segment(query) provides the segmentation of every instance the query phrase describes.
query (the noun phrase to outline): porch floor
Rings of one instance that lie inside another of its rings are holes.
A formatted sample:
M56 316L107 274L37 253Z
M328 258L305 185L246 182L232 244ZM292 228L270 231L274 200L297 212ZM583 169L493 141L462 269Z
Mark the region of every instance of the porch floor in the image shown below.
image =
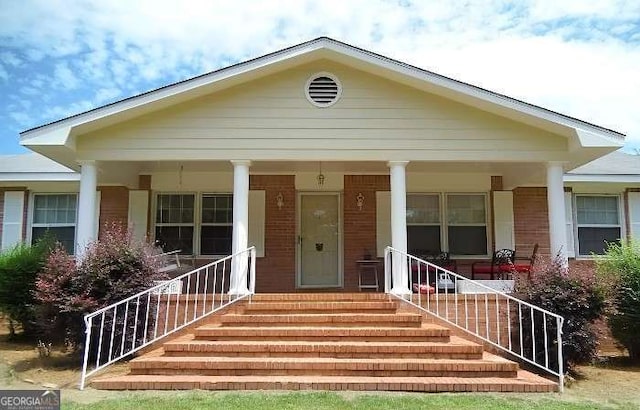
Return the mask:
M148 389L264 390L369 390L434 392L493 391L516 392L548 392L557 390L557 384L544 378L520 369L517 363L484 351L482 345L451 334L451 329L427 320L420 313L399 309L398 302L380 293L298 293L294 294L256 294L251 303L246 302L226 313L207 317L190 329L165 342L161 346L130 361L130 375L97 378L90 383L97 389L127 390Z

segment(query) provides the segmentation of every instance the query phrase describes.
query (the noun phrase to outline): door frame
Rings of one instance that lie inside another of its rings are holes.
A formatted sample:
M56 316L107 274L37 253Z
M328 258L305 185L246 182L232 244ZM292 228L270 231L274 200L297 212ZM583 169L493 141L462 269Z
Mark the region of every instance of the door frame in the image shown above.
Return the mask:
M343 225L343 216L342 193L338 191L296 191L296 244L295 248L296 260L296 279L295 288L300 289L327 288L344 288L344 272L343 239L344 232ZM306 195L312 196L323 195L337 196L338 234L338 256L337 254L338 281L338 285L301 285L302 265L301 260L302 256L301 251L301 217L302 211L301 207L302 197Z

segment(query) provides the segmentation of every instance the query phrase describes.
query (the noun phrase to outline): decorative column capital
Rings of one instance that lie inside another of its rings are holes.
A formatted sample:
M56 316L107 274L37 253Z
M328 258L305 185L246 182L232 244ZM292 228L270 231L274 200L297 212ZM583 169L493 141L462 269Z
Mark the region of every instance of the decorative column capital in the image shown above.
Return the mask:
M408 161L388 161L387 164L387 166L391 168L392 167L397 166L406 167L406 165L410 162Z
M245 166L249 167L252 165L252 161L250 160L232 160L230 161L234 167L237 166Z

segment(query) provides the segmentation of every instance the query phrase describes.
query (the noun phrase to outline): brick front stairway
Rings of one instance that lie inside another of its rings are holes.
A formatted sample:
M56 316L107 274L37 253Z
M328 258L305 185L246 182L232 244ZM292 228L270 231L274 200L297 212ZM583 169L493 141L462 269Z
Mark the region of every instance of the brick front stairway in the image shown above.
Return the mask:
M480 344L452 335L450 329L425 321L420 313L397 309L400 302L384 294L368 293L331 293L319 294L300 293L296 294L257 294L251 303L246 303L230 312L205 318L190 331L164 343L161 347L130 361L130 375L94 379L92 386L99 389L128 390L144 389L273 390L372 390L438 392L498 391L505 392L548 392L558 390L556 383L520 369L517 363L486 352Z

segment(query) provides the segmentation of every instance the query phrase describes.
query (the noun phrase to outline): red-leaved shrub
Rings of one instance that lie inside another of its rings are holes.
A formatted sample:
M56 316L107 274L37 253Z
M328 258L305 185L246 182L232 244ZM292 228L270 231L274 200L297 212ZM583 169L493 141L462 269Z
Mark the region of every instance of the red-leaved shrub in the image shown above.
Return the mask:
M90 244L79 264L60 245L51 253L43 270L37 277L35 295L40 304L38 324L41 332L50 336L59 335L58 339L64 337L75 349L80 348L85 339L83 316L137 293L152 287L154 281L166 278L157 272L158 265L163 262L156 257L158 251L148 243L134 241L130 235L123 227L114 224L107 228L101 239Z
M564 323L562 331L563 346L564 370L570 373L575 373L575 365L588 362L595 358L598 345L598 337L593 325L594 321L603 317L606 307L604 294L597 284L594 270L586 268L576 269L567 269L558 257L548 263L540 262L529 280L516 281L516 292L518 297L534 305L564 317ZM544 336L539 334L536 338L536 354L538 363L544 363ZM557 346L549 346L549 356L553 367L557 367ZM532 352L532 342L529 336L525 335L523 343L525 352ZM554 320L547 320L547 330L554 334L556 325ZM524 319L524 328L531 328L530 318L525 314ZM538 333L543 328L542 323L535 323L534 327ZM538 317L534 315L536 322L538 322Z

